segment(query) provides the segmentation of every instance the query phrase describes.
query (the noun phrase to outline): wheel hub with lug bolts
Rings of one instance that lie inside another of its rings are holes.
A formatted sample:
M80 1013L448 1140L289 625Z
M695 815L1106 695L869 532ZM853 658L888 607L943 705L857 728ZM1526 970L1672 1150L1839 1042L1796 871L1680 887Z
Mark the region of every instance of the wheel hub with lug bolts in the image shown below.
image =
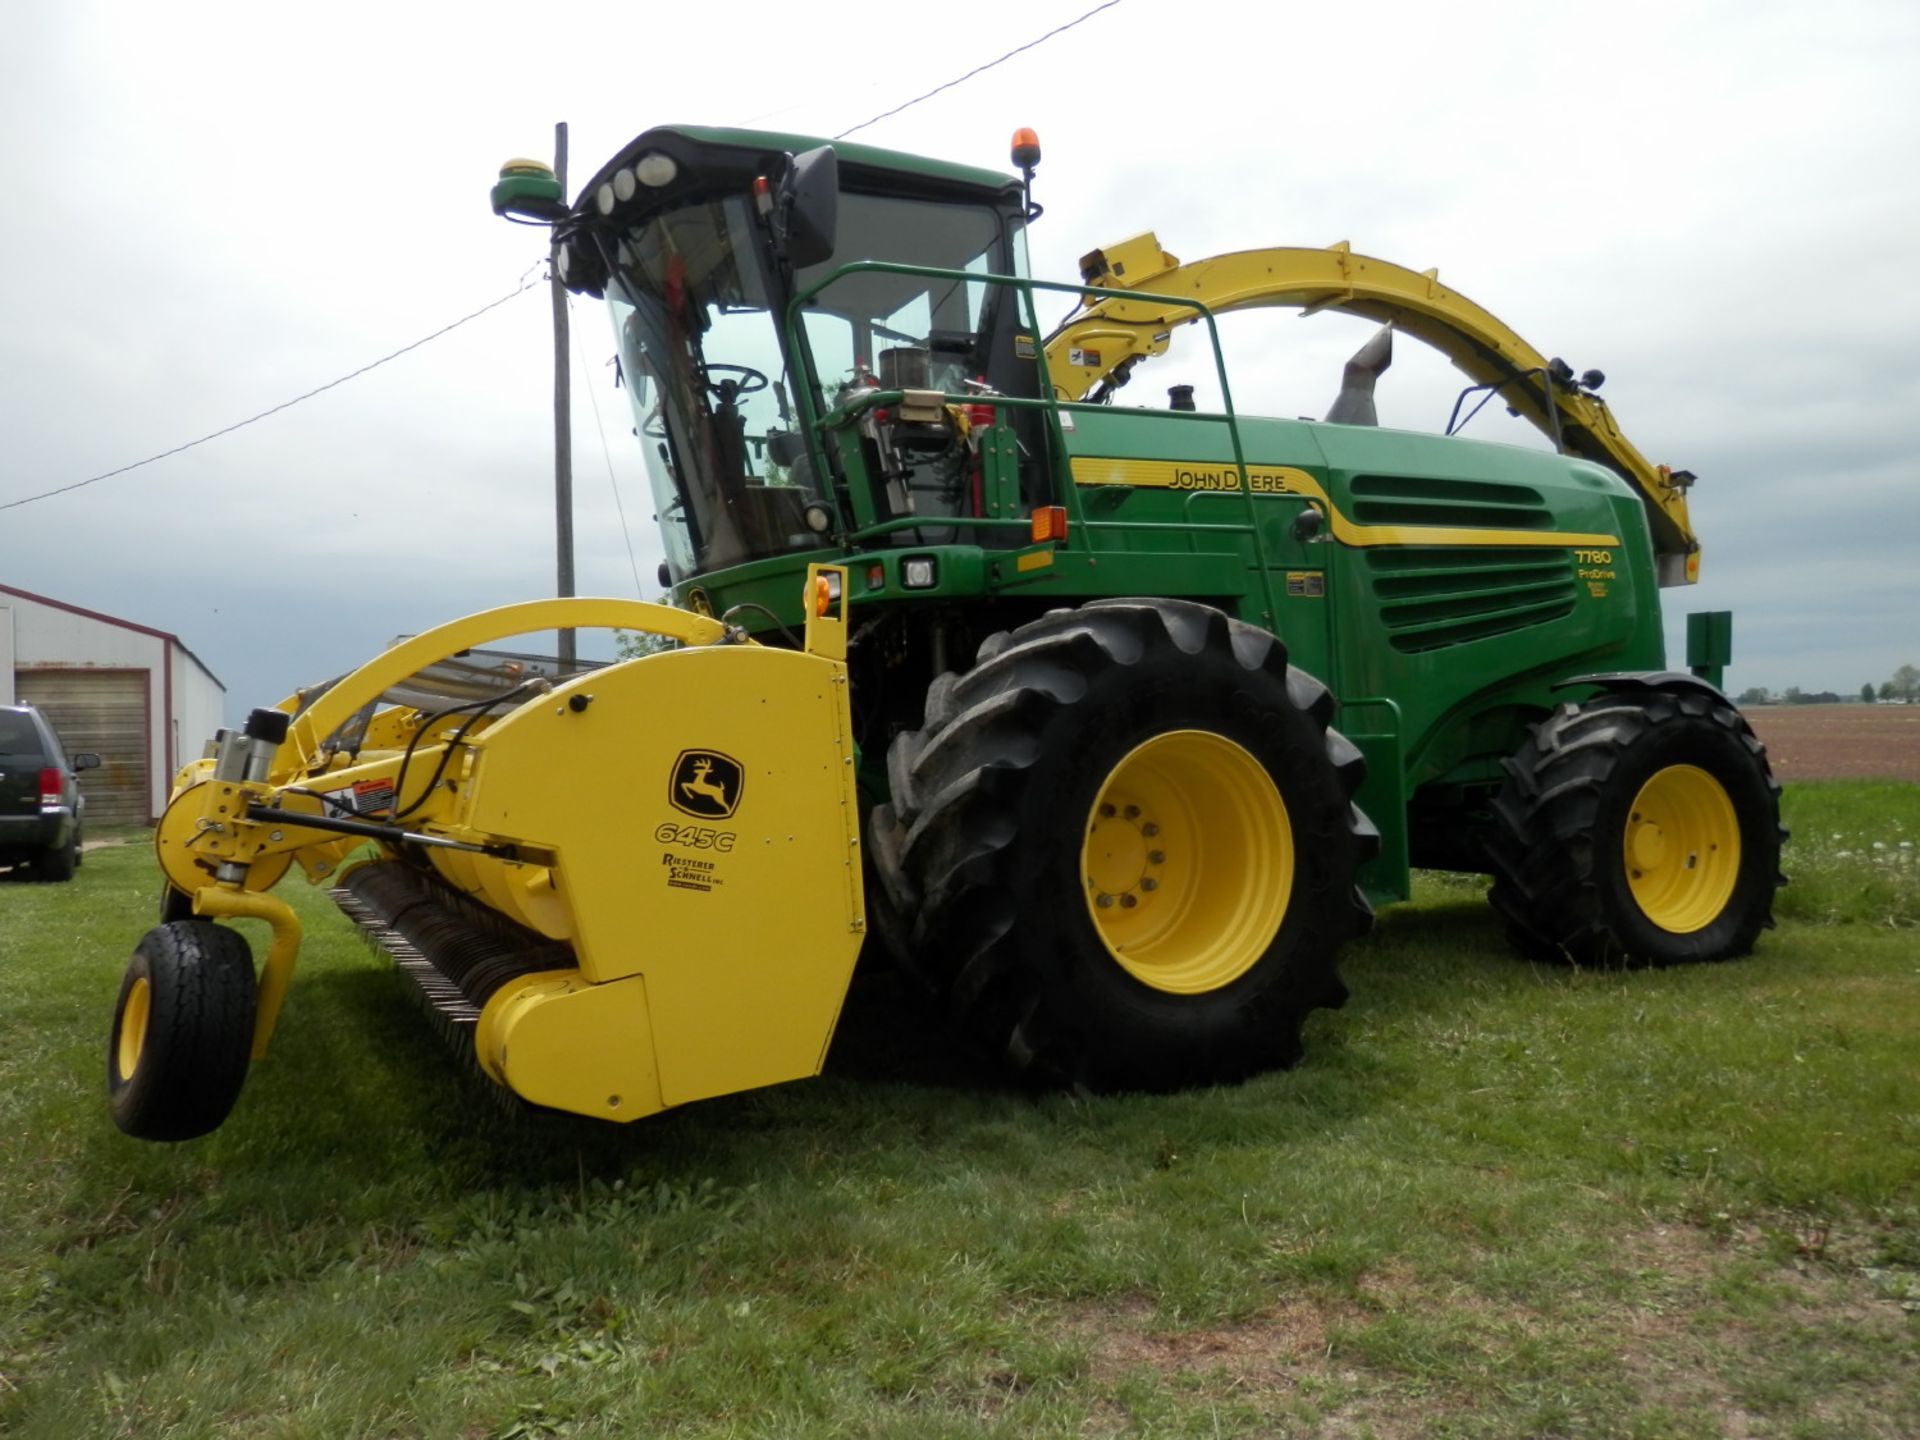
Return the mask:
M1676 765L1659 770L1642 785L1630 808L1622 843L1622 858L1635 902L1655 925L1676 934L1693 933L1712 923L1732 897L1739 867L1739 822L1725 788L1708 772L1696 766Z
M1100 804L1089 837L1089 849L1093 864L1087 882L1096 906L1104 911L1116 907L1132 910L1159 888L1159 880L1150 872L1167 861L1165 850L1151 847L1146 843L1160 834L1160 825L1145 816L1140 804L1107 802Z

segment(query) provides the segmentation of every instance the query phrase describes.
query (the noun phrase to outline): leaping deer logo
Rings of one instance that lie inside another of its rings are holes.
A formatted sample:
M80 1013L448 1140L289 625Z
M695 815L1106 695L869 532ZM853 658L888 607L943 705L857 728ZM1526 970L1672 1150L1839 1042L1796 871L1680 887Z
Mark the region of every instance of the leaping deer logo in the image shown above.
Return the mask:
M681 783L679 788L685 797L706 796L716 805L724 809L728 807L728 795L724 786L709 779L714 765L710 758L702 758L694 761L692 778Z
M743 789L743 767L732 758L716 751L683 751L675 763L669 788L668 798L671 805L684 813L707 819L729 818L738 809Z

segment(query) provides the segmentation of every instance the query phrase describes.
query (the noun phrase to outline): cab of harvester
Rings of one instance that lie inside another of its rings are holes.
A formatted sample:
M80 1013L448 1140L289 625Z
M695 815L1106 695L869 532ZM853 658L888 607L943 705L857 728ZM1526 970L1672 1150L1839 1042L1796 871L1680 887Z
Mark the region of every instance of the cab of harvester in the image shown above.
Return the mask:
M755 599L791 623L795 575L824 552L881 551L1028 536L1027 508L1050 492L1041 474L1050 459L1037 412L1004 428L1027 433L999 467L989 496L977 448L952 444L956 429L993 428L996 395L1039 400L1038 338L1027 295L1003 281L1026 274L1023 187L1005 176L850 145L828 148L795 137L677 127L648 131L598 174L554 227L560 273L570 289L604 298L663 537L665 583L695 609ZM939 565L903 575L887 565L886 588L940 592Z

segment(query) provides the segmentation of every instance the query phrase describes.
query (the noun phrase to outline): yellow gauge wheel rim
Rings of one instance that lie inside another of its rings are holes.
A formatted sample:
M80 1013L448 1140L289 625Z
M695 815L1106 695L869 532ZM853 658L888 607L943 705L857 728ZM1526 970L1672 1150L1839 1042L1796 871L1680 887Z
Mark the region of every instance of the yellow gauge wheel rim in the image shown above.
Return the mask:
M1733 893L1740 869L1741 841L1735 807L1723 786L1705 770L1687 764L1667 767L1653 774L1634 797L1623 837L1623 858L1631 896L1650 921L1670 933L1687 934L1706 928L1723 913Z
M129 990L123 1007L116 1054L117 1074L122 1081L130 1080L135 1073L144 1048L151 1008L151 992L149 982L144 976L135 980Z
M1243 976L1269 948L1287 912L1293 886L1296 852L1287 806L1267 770L1243 747L1211 731L1183 730L1163 733L1132 749L1111 771L1092 804L1080 856L1084 898L1096 932L1112 958L1133 977L1163 992L1194 996L1217 990Z

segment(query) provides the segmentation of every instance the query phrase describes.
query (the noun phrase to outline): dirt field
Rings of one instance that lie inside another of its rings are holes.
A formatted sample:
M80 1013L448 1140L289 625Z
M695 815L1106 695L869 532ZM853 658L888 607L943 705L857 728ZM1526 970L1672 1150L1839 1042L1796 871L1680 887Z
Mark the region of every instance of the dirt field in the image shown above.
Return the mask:
M1920 782L1920 705L1853 705L1758 705L1743 712L1766 747L1775 773L1781 781L1847 778L1885 778Z

